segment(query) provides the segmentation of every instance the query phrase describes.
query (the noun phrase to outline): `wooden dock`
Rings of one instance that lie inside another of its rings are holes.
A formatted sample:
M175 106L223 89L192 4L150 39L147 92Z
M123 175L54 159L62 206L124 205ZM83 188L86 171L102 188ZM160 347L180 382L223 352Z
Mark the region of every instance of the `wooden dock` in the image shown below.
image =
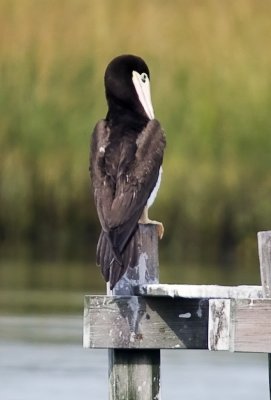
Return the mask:
M258 233L258 239L261 280L263 286L238 286L194 285L171 285L158 283L158 247L155 226L141 226L141 257L139 266L129 270L112 293L102 296L85 296L84 323L84 333L83 344L85 348L109 348L109 400L155 400L160 399L160 349L204 349L212 351L251 352L271 353L271 231ZM271 368L269 354L269 374Z

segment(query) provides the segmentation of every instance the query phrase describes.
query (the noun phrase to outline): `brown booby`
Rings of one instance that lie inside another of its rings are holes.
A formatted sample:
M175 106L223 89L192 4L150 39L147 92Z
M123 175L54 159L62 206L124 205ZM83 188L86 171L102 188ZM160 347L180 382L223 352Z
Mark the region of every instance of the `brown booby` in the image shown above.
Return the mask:
M164 133L159 123L154 117L150 91L150 75L148 67L141 58L133 55L123 55L113 59L106 68L104 80L108 111L105 119L100 120L96 125L93 132L91 145L90 164L91 178L95 204L102 229L97 247L97 263L100 267L106 282L110 281L110 288L112 289L128 268L138 264L138 223L156 223L159 237L163 236L164 228L160 222L148 220L148 209L155 199L160 184L161 178L163 155L166 142Z

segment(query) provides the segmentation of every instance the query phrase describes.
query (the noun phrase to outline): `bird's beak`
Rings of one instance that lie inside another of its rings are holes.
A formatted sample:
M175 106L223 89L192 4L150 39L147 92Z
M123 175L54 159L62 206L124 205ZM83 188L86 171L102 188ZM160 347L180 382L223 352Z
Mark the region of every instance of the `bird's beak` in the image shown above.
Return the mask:
M150 87L150 83L149 79L145 73L144 77L137 72L133 70L132 79L133 83L139 99L147 115L151 120L154 119L154 113L151 98Z

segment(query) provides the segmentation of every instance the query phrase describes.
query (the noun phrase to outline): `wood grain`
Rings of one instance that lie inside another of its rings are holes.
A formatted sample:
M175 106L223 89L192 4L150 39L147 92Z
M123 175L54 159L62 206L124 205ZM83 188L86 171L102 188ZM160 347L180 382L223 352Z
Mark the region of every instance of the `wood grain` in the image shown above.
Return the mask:
M231 344L230 349L231 351L250 352L262 352L266 353L271 352L271 300L266 299L260 300L232 300L232 323Z

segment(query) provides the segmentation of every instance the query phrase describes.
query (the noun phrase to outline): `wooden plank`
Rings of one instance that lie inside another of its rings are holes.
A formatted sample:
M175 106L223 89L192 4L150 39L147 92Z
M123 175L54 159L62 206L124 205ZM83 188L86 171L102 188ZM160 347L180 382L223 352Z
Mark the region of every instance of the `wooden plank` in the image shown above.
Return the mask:
M109 400L116 400L128 399L132 400L158 400L160 397L160 349L152 350L143 350L125 351L116 348L108 350L109 358ZM151 224L145 225L139 224L139 228L138 243L140 256L138 265L128 268L121 280L115 286L113 293L107 287L107 293L111 295L134 295L135 288L139 285L159 282L158 238L156 226ZM134 321L138 320L136 319L137 302L129 304L135 310ZM142 376L145 376L146 386L141 391L142 385Z
M220 298L224 299L231 298L263 298L263 292L261 286L249 286L245 285L239 286L229 286L207 285L192 285L160 284L149 284L147 285L139 286L136 293L141 295L148 296L158 296L190 298L212 298L216 299Z
M85 296L85 313L84 346L85 348L158 349L208 349L208 300L188 299L174 299L162 297L148 298L133 296L124 297L116 296Z
M231 317L232 319L231 340L230 351L251 352L265 352L263 353L271 352L271 299L248 299L246 300L231 300L232 304Z
M260 268L261 280L264 296L266 298L271 298L271 231L265 231L261 232L258 232L258 248L260 264ZM271 400L271 352L269 352L268 357L269 382L269 397Z
M209 350L229 350L230 344L231 305L231 299L211 299L209 302L209 312L208 335L208 346Z

